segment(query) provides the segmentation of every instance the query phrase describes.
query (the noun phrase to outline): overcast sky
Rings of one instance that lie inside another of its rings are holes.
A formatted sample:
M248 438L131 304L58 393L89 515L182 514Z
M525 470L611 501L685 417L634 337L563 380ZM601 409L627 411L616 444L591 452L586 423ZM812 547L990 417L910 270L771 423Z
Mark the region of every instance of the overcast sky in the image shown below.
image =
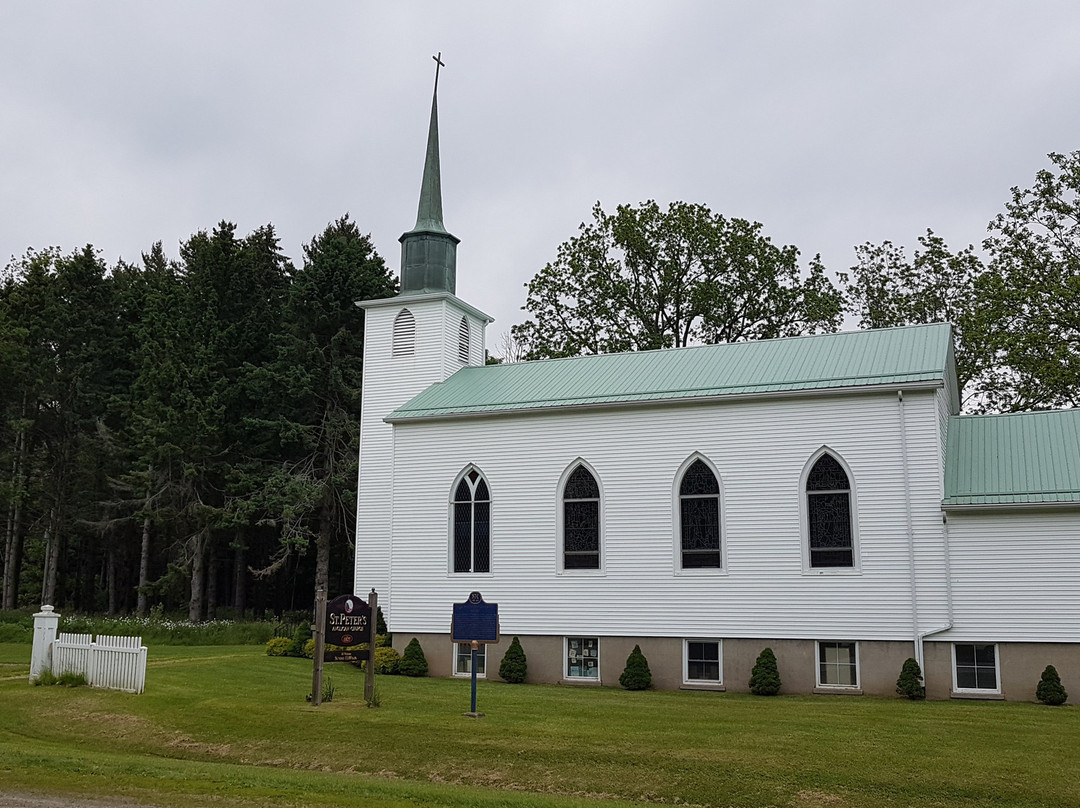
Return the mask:
M445 224L459 238L457 295L496 318L487 338L491 348L522 315L526 283L590 215L592 204L697 201L725 215L760 221L774 242L797 245L805 260L817 252L832 273L853 263L855 244L888 240L909 245L930 226L955 248L979 242L1013 186L1028 187L1050 152L1080 150L1080 2L737 2L320 2L0 2L0 265L32 248L97 246L106 262L135 261L159 239L172 258L190 234L232 220L242 234L272 222L286 254L300 264L303 244L348 211L396 272L400 261L398 237L415 223L436 52L443 54L439 102Z

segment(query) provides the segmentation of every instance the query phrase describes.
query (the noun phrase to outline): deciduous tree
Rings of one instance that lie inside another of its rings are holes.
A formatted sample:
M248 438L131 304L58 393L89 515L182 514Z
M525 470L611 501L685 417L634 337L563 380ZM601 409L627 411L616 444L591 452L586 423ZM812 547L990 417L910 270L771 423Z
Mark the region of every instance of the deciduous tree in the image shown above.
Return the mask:
M592 224L581 224L578 235L559 246L555 260L545 266L527 285L527 322L512 328L513 339L526 347L529 358L538 358L665 348L702 343L733 342L836 330L841 319L841 299L816 257L805 273L799 267L796 247L775 245L763 232L761 224L715 214L704 205L674 202L664 211L652 200L638 206L620 205L612 215L594 205Z

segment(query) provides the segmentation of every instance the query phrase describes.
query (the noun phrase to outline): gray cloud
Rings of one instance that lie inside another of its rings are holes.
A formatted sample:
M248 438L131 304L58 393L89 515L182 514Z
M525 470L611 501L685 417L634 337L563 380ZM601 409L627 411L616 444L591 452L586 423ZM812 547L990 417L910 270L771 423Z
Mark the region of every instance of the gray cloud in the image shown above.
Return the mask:
M700 201L728 215L760 220L775 241L798 245L806 258L819 251L832 271L848 267L856 244L887 239L908 243L930 226L956 246L979 241L1013 185L1027 186L1049 152L1080 149L1080 112L1074 100L1080 81L1080 9L1075 3L921 2L889 5L843 2L358 3L200 2L173 5L110 1L8 5L0 38L0 167L0 257L55 244L68 251L92 241L109 261L134 260L157 239L175 256L181 240L226 218L245 232L272 221L286 253L299 262L302 244L348 210L396 268L399 236L415 217L435 51L445 55L440 101L446 223L459 238L459 295L496 317L489 342L520 320L524 286L599 201L607 208L648 199Z

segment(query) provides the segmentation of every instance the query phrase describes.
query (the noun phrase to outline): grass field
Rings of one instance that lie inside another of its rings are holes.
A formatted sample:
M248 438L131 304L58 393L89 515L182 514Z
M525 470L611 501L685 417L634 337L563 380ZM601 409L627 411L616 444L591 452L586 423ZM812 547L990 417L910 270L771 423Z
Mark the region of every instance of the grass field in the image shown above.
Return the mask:
M379 677L380 708L365 708L362 673L345 664L326 667L337 689L334 700L315 709L304 701L311 684L311 661L266 657L258 646L150 648L146 693L138 696L94 689L28 686L29 645L0 644L0 789L122 797L153 805L278 806L530 806L676 804L719 806L1080 806L1080 709L1002 702L911 702L861 697L785 696L770 698L699 692L627 692L616 689L479 683L478 706L487 718L468 720L469 681Z

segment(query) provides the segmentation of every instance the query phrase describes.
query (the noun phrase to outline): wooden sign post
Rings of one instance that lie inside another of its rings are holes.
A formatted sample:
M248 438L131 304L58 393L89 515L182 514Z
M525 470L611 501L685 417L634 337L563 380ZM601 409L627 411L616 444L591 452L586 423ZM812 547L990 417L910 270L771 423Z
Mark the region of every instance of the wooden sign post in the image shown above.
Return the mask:
M350 648L367 643L367 659L365 683L365 700L370 706L374 695L375 648L377 629L377 593L372 589L367 602L355 595L342 595L327 604L325 591L321 589L316 592L316 619L312 627L315 642L312 704L317 707L321 704L322 672L324 662L357 662L361 660ZM326 644L338 646L345 650L325 651Z

